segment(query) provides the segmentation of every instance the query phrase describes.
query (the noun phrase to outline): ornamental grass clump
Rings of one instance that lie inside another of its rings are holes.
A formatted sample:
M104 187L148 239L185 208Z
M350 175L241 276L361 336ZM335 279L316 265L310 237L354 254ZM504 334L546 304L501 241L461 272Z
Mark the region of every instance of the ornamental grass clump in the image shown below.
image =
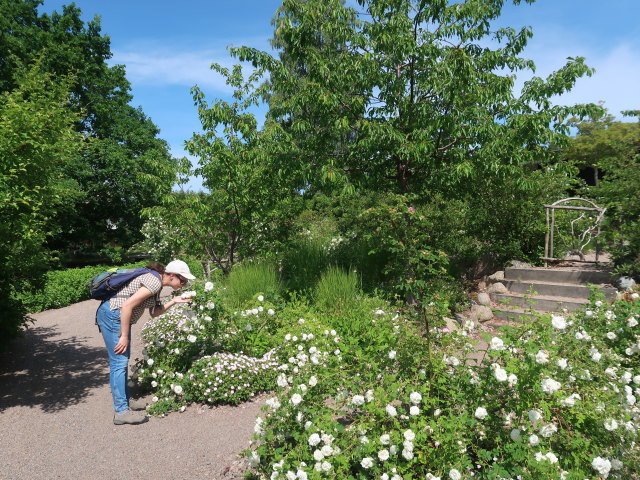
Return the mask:
M264 262L258 263L247 263L236 266L232 269L227 278L224 285L225 301L231 306L236 308L240 307L255 297L256 292L261 292L266 296L273 299L279 297L282 287L280 279L276 268L273 264Z
M321 309L329 311L337 311L344 312L355 302L360 294L358 275L353 271L345 271L336 266L331 266L322 274L316 285L314 292L314 297L316 305Z
M638 470L640 414L636 400L640 392L640 329L640 303L622 302L611 304L594 302L587 311L572 316L544 315L527 324L504 329L500 334L486 339L488 345L480 362L467 357L465 348L443 350L439 343L433 341L429 355L425 339L403 332L408 324L399 323L394 350L369 350L341 341L342 332L336 331L339 356L332 352L324 363L304 362L302 366L294 356L276 380L276 395L267 402L265 417L256 424L256 438L249 460L258 476L272 478L384 478L389 479L550 478L633 478ZM455 336L463 347L469 341L464 332ZM377 324L373 321L368 335L375 336Z

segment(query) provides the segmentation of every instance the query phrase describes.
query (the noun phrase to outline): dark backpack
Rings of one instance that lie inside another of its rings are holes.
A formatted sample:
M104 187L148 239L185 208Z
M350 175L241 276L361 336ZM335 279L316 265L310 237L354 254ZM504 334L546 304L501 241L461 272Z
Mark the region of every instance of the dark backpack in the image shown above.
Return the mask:
M144 274L149 273L155 274L161 281L162 279L158 272L145 268L134 268L130 269L115 269L104 272L94 277L87 285L90 292L90 298L105 301L110 299L114 296L125 286L132 280L137 277Z

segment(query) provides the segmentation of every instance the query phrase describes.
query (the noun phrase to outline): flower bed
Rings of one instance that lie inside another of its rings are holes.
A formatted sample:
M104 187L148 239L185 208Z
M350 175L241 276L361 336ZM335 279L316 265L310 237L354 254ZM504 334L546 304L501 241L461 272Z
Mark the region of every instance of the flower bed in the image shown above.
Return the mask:
M394 351L380 352L378 359L357 357L358 353L342 348L341 356L324 366L307 364L278 385L278 391L258 425L255 446L248 458L259 478L283 479L326 478L436 479L489 478L633 478L638 469L638 436L639 416L635 398L640 392L638 303L618 302L614 307L597 302L591 310L570 318L545 316L532 323L508 329L501 336L490 339L484 360L478 365L457 352L470 352L464 331L448 352L429 362L423 353L428 347L418 337L399 338ZM312 377L316 382L313 388L308 387Z
M276 479L367 478L395 479L532 478L634 478L639 467L637 442L640 418L636 400L640 392L640 329L640 302L622 300L612 304L595 301L587 311L570 316L543 316L530 323L506 328L497 336L485 338L488 345L480 362L468 356L478 348L470 339L470 323L453 335L433 326L426 336L422 323L384 311L390 308L382 303L377 309L370 300L363 300L346 314L326 314L304 304L272 305L259 294L243 310L232 312L219 305L212 288L198 289L191 311L162 316L144 327L145 357L138 362L137 381L155 392L154 414L183 407L188 402L236 404L261 391L273 391L255 428L256 436L247 456L255 477Z

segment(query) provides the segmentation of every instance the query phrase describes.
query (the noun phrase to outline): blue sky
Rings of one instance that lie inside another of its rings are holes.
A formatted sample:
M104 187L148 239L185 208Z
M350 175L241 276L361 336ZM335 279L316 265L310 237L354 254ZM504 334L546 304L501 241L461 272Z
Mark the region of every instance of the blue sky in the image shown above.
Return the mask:
M161 130L160 136L169 142L173 156L184 156L183 142L201 128L189 90L195 84L199 85L210 99L228 97L229 91L221 78L208 69L212 61L230 66L234 63L227 50L229 46L245 45L267 50L272 31L271 18L281 2L277 0L183 0L179 2L163 0L75 0L86 21L100 15L103 33L110 36L113 55L112 63L125 65L132 88L134 106L140 106ZM620 110L640 109L640 42L640 0L537 0L534 4L508 5L500 22L515 27L532 26L534 35L524 55L537 63L536 75L545 76L564 65L567 57L583 56L596 73L593 77L581 79L572 92L558 99L558 103L567 104L602 101L613 115L619 116ZM59 10L71 1L45 0L41 11ZM188 186L196 191L202 186L195 178Z

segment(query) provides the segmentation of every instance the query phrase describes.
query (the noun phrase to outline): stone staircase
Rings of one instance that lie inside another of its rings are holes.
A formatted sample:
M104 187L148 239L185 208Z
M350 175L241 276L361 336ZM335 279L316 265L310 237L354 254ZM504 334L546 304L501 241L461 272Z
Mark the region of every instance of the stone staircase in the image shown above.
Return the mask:
M591 293L590 286L598 289L607 300L615 298L617 290L611 286L611 275L606 271L595 269L579 268L573 269L569 268L509 267L504 270L504 279L499 281L505 286L507 291L502 293L498 292L490 294L492 301L500 306L493 309L494 315L500 319L509 320L516 320L532 316L533 312L554 312L573 311L585 308Z

